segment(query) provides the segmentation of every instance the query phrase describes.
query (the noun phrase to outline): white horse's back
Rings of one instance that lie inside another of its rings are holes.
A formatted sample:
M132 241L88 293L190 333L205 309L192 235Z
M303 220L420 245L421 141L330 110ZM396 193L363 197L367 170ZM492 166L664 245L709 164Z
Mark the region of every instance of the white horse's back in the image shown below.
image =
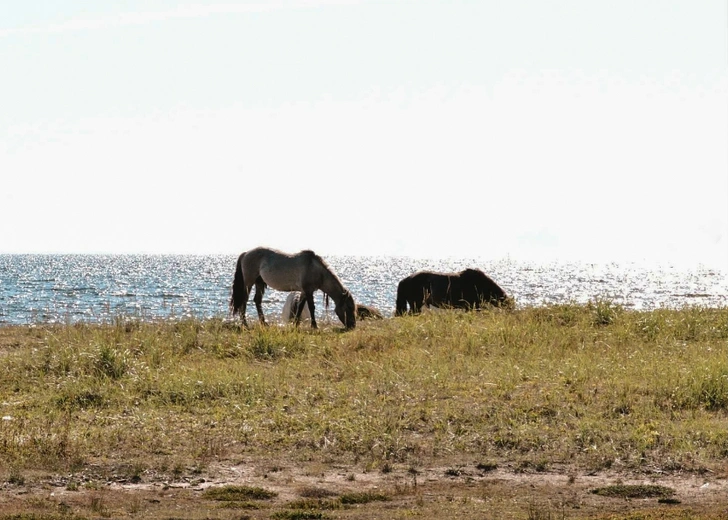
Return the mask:
M295 318L295 306L301 304L300 293L296 291L289 293L283 307L281 318L283 322L293 321ZM310 321L310 313L307 305L303 302L304 306L301 315L301 321Z

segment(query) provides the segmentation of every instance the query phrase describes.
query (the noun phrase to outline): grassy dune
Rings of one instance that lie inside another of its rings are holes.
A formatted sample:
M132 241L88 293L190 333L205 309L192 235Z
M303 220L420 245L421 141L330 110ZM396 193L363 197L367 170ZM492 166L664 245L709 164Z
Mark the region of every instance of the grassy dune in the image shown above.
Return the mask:
M542 472L565 467L573 474L609 470L701 473L724 471L728 452L728 309L692 308L635 312L602 302L474 313L445 312L359 323L354 331L343 333L336 325L312 332L307 326L240 329L222 320L151 324L120 319L112 325L44 325L0 328L0 482L23 484L42 474L95 475L99 479L145 480L151 475L170 480L185 474L203 474L215 462L258 459L349 464L370 471L385 472L398 465L415 470L428 465L456 466L463 461L512 467L515 471Z

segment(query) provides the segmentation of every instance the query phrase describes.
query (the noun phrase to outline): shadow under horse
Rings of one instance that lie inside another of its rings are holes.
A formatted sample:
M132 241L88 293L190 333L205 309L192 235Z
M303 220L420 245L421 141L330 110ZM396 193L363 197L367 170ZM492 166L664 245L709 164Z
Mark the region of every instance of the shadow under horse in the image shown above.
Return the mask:
M317 329L313 296L316 290L321 290L335 302L335 314L348 330L356 326L356 305L352 295L322 258L310 250L304 250L294 254L288 254L271 248L259 247L243 253L238 258L235 271L230 305L233 315L240 313L243 325L247 327L246 312L248 297L254 285L256 289L254 300L260 323L265 324L262 306L262 299L264 291L267 286L280 291L299 291L303 301L307 302L310 315L312 328ZM296 323L300 322L303 305L299 305L295 319Z
M397 290L395 315L400 316L407 313L414 314L420 313L425 306L464 309L480 309L485 305L502 306L508 298L504 290L481 270L469 268L459 272L447 273L428 271L420 271L405 278L399 282Z

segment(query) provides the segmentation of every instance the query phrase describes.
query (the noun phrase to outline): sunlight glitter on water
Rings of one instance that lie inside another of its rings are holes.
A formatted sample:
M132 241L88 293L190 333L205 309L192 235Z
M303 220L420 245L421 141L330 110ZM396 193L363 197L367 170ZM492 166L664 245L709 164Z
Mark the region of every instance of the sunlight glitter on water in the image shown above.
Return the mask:
M231 255L189 256L155 255L0 255L0 324L17 324L47 322L109 322L122 315L147 320L164 319L229 317L228 305L236 257ZM629 308L646 309L692 305L719 307L728 305L728 275L724 272L702 268L689 269L666 266L647 266L632 264L527 263L510 260L490 261L475 259L416 259L401 257L331 257L326 260L359 302L377 307L386 317L393 314L397 283L403 278L419 270L458 271L468 267L480 267L510 294L514 296L518 307L572 302L583 303L597 299L606 299ZM287 294L267 289L263 308L270 320L279 316ZM324 312L320 293L316 298L317 312ZM253 302L248 307L248 316L256 319ZM333 314L329 308L327 318Z

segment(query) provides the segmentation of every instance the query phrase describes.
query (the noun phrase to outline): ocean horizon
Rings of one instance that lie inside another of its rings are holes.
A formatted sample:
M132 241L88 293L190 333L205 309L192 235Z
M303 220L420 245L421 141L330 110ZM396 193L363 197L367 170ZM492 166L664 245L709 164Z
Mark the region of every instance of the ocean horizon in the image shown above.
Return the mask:
M237 255L107 254L0 254L0 325L21 325L45 323L105 323L123 317L145 320L200 318L230 318L228 305ZM324 257L331 268L354 295L357 302L374 306L386 317L393 316L397 283L403 278L419 270L456 271L475 266L484 271L515 299L517 307L536 306L606 300L629 309L644 310L690 306L721 307L728 305L728 271L712 267L630 262L522 261L509 258L498 260L478 258L415 258L399 256L340 256ZM267 288L262 305L268 321L279 321L287 294ZM317 315L336 322L332 308L325 310L319 293L315 296ZM251 297L247 314L252 324L258 319Z

